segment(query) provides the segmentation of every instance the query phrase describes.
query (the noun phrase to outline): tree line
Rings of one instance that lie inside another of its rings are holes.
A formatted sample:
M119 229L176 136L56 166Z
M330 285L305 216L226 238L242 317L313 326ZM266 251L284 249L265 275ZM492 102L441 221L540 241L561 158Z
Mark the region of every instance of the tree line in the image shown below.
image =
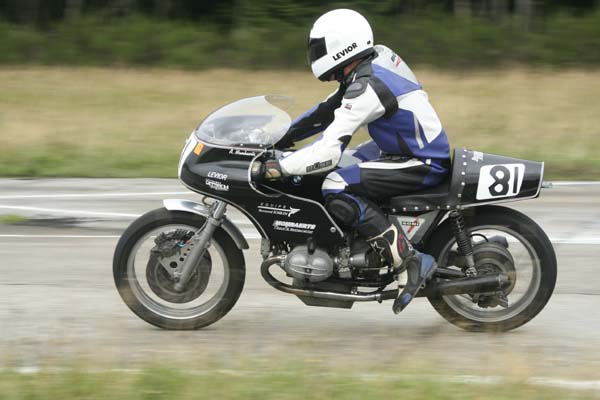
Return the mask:
M452 69L501 67L506 65L599 66L600 62L600 0L355 0L351 2L334 0L0 0L0 64L91 65L114 66L126 65L189 68L229 67L234 68L306 68L306 40L311 24L318 15L333 8L351 7L365 14L373 26L376 42L391 46L411 64L423 64Z
M135 14L166 20L209 21L217 24L223 29L229 29L247 20L271 18L289 20L303 20L313 18L320 13L329 9L341 7L355 8L376 15L421 15L431 13L440 13L448 15L473 16L488 18L492 20L514 15L527 19L540 18L560 12L581 15L591 12L597 8L599 0L358 0L354 1L284 0L119 0L0 0L0 19L13 23L30 24L42 29L62 20L100 13L108 17L119 17Z

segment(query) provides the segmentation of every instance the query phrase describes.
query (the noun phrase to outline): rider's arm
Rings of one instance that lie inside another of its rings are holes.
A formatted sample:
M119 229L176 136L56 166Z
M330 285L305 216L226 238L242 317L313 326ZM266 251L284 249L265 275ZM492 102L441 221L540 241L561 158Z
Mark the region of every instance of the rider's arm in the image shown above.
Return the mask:
M283 173L287 175L303 175L317 173L333 169L338 163L344 149L350 141L352 135L362 126L384 115L385 109L375 91L369 83L356 81L348 87L345 95L341 101L341 105L334 111L334 119L323 133L322 137L310 145L303 148L280 160L280 165Z
M340 105L345 91L341 84L338 89L327 97L324 101L316 105L296 118L292 123L288 131L278 144L279 148L291 147L293 143L307 138L321 132L329 126L334 121L334 112Z

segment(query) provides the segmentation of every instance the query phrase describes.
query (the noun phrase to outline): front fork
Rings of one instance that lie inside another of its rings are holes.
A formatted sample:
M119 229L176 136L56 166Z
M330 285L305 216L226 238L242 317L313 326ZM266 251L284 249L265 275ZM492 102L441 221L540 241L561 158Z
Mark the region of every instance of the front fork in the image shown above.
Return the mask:
M210 212L202 229L197 232L191 239L193 246L188 256L183 263L180 272L174 274L175 282L174 289L180 292L184 290L195 268L199 263L210 245L210 241L215 231L221 224L225 215L227 204L221 200L216 200L211 204Z

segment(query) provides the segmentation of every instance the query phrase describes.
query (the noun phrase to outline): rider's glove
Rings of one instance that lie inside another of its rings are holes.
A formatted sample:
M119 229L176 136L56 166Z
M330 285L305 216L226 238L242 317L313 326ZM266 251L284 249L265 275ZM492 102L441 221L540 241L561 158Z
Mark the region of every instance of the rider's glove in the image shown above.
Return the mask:
M270 160L267 160L263 163L262 172L265 180L276 180L280 179L283 175L280 165L279 160L274 159Z
M251 170L251 174L252 180L259 183L264 180L276 180L281 178L283 174L282 173L279 161L275 159L271 159L264 162L256 161L252 166Z

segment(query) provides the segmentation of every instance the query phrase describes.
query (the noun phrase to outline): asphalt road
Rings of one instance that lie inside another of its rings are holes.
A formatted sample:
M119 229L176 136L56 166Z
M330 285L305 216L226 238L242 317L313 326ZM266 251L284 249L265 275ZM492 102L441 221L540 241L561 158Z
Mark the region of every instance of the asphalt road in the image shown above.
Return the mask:
M597 265L600 245L600 186L558 187L544 191L539 199L510 204L538 221L553 240L559 263L559 276L555 293L545 310L528 324L512 332L501 334L475 334L462 331L443 320L424 299L419 299L399 316L392 314L391 304L356 303L352 310L307 307L294 297L274 290L259 275L259 240L248 220L233 209L228 214L250 239L250 250L245 251L247 279L243 294L233 310L219 322L203 330L191 332L170 332L157 329L140 320L123 304L114 287L111 268L113 251L119 235L135 216L161 205L161 198L179 198L200 199L173 180L54 179L34 180L0 179L0 213L27 216L29 221L16 225L0 224L0 366L46 365L56 360L92 360L96 363L125 366L142 361L186 361L236 367L243 360L305 360L347 365L353 371L375 372L382 366L402 365L403 373L411 371L407 364L453 373L555 376L588 379L600 379L600 276Z

